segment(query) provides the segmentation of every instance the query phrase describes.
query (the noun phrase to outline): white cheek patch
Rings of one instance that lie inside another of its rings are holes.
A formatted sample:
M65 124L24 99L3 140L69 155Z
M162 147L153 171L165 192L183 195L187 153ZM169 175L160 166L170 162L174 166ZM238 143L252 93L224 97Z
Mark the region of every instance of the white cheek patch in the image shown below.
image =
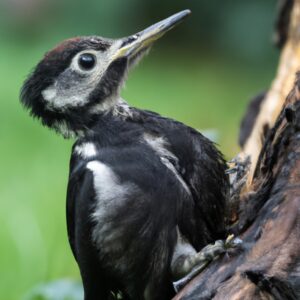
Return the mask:
M77 83L69 88L67 89L63 89L59 86L59 82L60 78L54 84L50 86L42 92L42 96L47 103L47 108L51 110L52 109L59 109L63 110L64 108L82 106L88 101L88 97L95 87L95 86L90 84L88 78L83 78L81 82ZM66 71L59 76L62 77L66 74Z
M85 159L90 158L97 155L97 151L96 147L93 143L87 142L89 143L86 143L76 146L74 150L75 153Z
M43 91L42 90L42 95L45 100L48 101L53 101L51 100L55 99L56 95L57 95L57 91L54 85L51 86Z
M109 51L104 52L93 50L85 50L77 54L73 59L69 67L59 75L54 84L53 84L41 92L42 96L47 103L47 107L49 110L54 109L58 109L63 110L70 107L79 107L83 106L88 102L89 96L98 85L110 62L109 57L116 46L114 44ZM82 70L78 64L78 58L84 53L90 53L96 56L96 64L93 69L88 71ZM75 80L70 74L77 75Z

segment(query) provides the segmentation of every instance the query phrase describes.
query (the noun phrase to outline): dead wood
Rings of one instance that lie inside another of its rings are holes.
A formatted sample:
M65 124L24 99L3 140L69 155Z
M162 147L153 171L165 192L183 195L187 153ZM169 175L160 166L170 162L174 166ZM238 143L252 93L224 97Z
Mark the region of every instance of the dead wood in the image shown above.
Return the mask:
M289 1L283 0L281 4L277 29L278 43L283 47L277 74L270 89L259 103L257 113L244 122L244 126L247 131L244 135L242 157L251 156L251 165L246 188L238 195L237 216L235 224L229 229L229 233L233 233L243 240L241 247L230 251L210 264L204 271L197 276L178 293L174 300L210 299L231 300L244 299L300 299L300 73L296 73L300 68L300 0Z
M283 46L278 67L277 74L271 85L271 86L262 102L252 130L242 148L241 156L244 157L249 156L251 160L251 165L249 174L247 187L250 188L258 158L260 152L264 142L264 135L266 131L272 128L283 106L286 97L292 88L296 72L300 69L300 0L289 1L287 0L281 0L281 8L279 12L279 17L277 23L276 30L278 38Z

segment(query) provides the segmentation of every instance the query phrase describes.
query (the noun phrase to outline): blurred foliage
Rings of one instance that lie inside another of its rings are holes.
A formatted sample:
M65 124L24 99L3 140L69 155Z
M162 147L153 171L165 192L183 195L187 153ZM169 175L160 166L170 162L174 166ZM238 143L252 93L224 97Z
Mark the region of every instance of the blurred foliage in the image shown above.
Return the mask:
M56 281L46 284L41 284L30 291L24 298L24 300L83 300L83 289L81 284L68 280L60 280Z
M0 77L1 81L0 98L0 157L1 161L0 184L0 299L11 300L19 299L40 282L52 281L58 278L79 278L78 270L67 241L65 218L65 198L68 173L68 163L72 141L67 141L42 127L38 122L31 119L18 102L19 90L26 75L47 50L63 39L71 36L97 34L110 37L119 37L131 34L181 9L190 8L193 12L192 16L155 45L151 53L137 69L131 72L123 95L132 105L153 110L181 121L198 129L214 128L218 133L218 143L228 159L238 152L236 139L240 120L249 98L268 86L275 71L277 52L270 44L276 2L268 0L229 0L225 1L213 0L164 0L125 0L0 0Z
M190 0L186 1L178 0L146 0L142 1L136 0L128 0L124 1L116 0L89 0L85 1L79 0L1 0L0 5L0 21L2 34L17 36L27 42L52 36L59 41L64 38L77 35L98 34L110 37L118 37L130 34L142 29L150 24L182 9L189 8L193 11L193 17L179 28L176 33L169 33L168 42L180 47L200 46L206 49L213 48L228 52L234 51L236 55L240 55L256 59L263 59L269 56L269 44L274 13L274 1L268 0L263 1L257 0L229 0L225 1L213 0L208 1Z

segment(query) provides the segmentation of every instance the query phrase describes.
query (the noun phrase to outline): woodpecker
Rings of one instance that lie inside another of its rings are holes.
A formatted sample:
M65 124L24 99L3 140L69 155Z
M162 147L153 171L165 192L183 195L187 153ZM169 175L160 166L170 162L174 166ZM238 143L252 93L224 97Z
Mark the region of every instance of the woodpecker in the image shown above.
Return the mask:
M63 42L45 55L26 80L21 91L21 101L33 117L40 119L42 123L66 137L77 137L72 149L67 196L67 226L69 242L81 273L86 300L101 299L135 299L155 300L170 299L174 294L172 281L183 276L195 261L198 252L214 240L224 238L225 230L224 212L228 188L228 180L225 174L226 165L222 155L212 142L195 130L179 122L154 113L129 106L119 95L129 69L137 63L155 41L191 13L186 9L138 33L128 37L114 40L96 36L72 38Z

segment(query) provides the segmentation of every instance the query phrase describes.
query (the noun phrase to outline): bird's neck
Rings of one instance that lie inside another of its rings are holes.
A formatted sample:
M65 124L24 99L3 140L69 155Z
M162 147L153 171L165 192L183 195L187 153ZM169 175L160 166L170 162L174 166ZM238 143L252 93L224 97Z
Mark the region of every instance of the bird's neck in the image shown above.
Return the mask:
M125 121L127 119L132 117L133 111L126 101L120 97L114 99L110 99L104 104L97 104L94 106L90 107L87 111L83 112L76 118L76 116L69 121L63 122L59 122L55 123L53 127L61 134L66 138L75 138L82 137L94 130L95 126L99 129L99 123L104 124L116 119Z
M111 107L110 111L107 112L113 114L111 115L123 119L131 118L132 116L132 107L128 105L128 104L125 100L120 97L119 97L114 106Z

